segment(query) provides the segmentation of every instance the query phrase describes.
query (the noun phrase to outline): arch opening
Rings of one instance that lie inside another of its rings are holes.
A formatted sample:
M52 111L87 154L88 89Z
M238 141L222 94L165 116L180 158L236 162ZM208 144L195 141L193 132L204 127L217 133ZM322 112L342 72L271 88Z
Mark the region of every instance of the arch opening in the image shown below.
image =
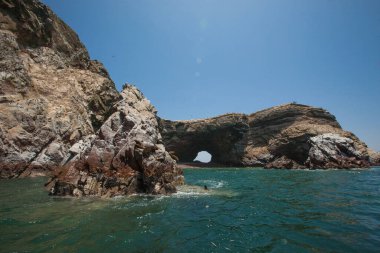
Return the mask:
M194 159L193 161L196 162L207 163L211 162L212 156L209 152L205 151L200 151Z

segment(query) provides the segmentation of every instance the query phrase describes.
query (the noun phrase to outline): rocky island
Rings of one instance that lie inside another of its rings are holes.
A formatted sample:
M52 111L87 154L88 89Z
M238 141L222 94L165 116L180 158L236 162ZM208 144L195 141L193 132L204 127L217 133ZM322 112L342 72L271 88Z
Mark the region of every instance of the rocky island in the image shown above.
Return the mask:
M176 185L183 183L182 171L178 169L176 160L183 162L192 161L198 151L206 150L213 154L213 161L224 165L245 166L257 166L269 168L364 168L380 162L379 155L371 150L352 133L343 130L333 115L322 109L298 104L289 104L275 107L248 115L240 114L228 114L203 120L171 121L158 118L156 110L137 88L127 84L119 94L107 71L100 62L91 60L87 51L75 32L60 19L45 5L35 0L2 0L0 6L0 178L11 178L46 175L51 177L46 186L52 195L92 195L109 197L134 193L168 194L176 191Z
M248 115L242 114L228 114L206 119L178 121L160 120L161 129L165 145L169 151L175 152L178 156L180 162L191 162L199 151L205 150L212 154L212 163L236 166L297 169L314 168L365 168L378 161L373 152L353 134L343 130L333 115L323 109L294 103L284 105L277 106Z

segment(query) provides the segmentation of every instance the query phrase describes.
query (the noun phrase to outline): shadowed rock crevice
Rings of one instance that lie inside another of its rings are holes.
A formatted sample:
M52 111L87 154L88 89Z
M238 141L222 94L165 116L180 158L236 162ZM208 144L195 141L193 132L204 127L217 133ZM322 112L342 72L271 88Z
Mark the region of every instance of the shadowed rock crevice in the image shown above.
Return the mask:
M212 156L212 162L216 163L233 165L238 163L241 158L241 150L238 144L244 142L244 138L249 128L247 118L246 116L238 114L231 114L222 117L218 117L202 120L180 121L176 122L165 120L160 120L161 127L165 145L168 150L173 151L179 158L181 162L192 162L200 150L207 150Z

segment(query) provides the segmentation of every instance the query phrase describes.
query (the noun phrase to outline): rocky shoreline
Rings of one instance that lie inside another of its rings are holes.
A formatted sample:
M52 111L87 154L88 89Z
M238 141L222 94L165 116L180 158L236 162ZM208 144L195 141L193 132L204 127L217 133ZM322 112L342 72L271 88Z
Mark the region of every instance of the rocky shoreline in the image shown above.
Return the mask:
M310 168L364 168L380 163L380 154L372 151L352 133L343 130L333 115L322 109L298 104L289 104L275 107L248 115L242 114L228 114L208 119L181 121L171 121L158 118L154 107L137 88L127 84L119 94L107 71L100 62L90 59L88 52L74 31L69 27L45 5L36 0L2 0L0 7L0 178L14 178L47 175L51 177L46 186L50 194L62 196L84 196L89 195L107 197L136 193L167 194L175 192L177 185L183 184L184 180L181 168L177 163L191 163L198 151L206 150L213 154L213 163L218 165L297 169Z

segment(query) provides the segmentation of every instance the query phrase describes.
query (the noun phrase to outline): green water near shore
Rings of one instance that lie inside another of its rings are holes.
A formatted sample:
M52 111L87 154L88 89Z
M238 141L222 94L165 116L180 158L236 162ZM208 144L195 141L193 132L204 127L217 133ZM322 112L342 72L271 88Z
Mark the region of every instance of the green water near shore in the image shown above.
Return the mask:
M0 252L380 252L380 168L365 170L342 171L338 170L320 171L245 169L240 168L210 169L184 169L187 183L198 187L181 187L178 193L171 196L135 196L104 200L93 198L74 199L70 198L57 198L48 196L42 186L47 178L33 178L0 181ZM207 185L210 191L203 191L202 186Z

